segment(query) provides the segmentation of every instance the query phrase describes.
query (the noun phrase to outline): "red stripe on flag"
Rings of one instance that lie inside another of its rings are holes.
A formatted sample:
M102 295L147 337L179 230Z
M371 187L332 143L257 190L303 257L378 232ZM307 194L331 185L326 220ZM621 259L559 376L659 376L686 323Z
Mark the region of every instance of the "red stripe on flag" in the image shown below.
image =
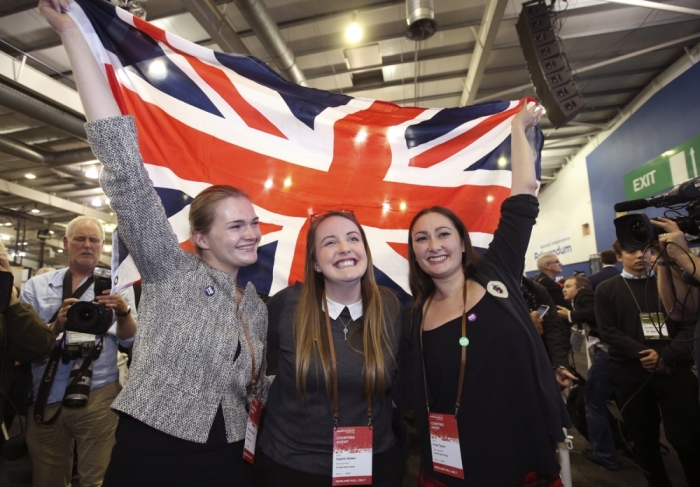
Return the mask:
M260 230L262 235L264 235L275 232L276 231L282 230L283 226L268 223L260 222L259 225Z
M396 252L403 257L407 259L408 259L408 244L404 243L388 242L386 243Z
M164 43L168 45L166 32L163 30L158 28L152 24L141 19L139 17L133 16L133 20L135 28L146 34L156 40Z
M238 114L249 127L285 139L288 138L261 113L243 98L236 87L221 69L204 63L196 58L183 54L189 62L206 83L214 89Z
M450 140L440 144L424 152L410 160L409 166L427 168L439 163L461 151L495 128L498 125L517 113L520 104L512 109L490 116L466 132Z

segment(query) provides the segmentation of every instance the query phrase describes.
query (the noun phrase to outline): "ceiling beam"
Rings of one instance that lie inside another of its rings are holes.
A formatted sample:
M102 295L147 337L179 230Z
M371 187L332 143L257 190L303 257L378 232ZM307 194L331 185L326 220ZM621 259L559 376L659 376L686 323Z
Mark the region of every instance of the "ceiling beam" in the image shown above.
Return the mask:
M213 0L180 0L187 10L206 31L210 36L212 41L216 42L224 53L236 53L249 55L251 54L247 47L235 30L232 24L225 14L222 14L216 5Z
M86 205L82 205L56 196L47 194L12 182L0 179L0 191L5 193L15 195L39 203L69 211L78 215L85 215L94 217L110 223L116 223L116 218L108 213L102 212L91 208Z
M685 7L666 4L645 0L603 0L612 3L623 4L625 5L660 10L690 15L700 16L700 10Z
M476 44L472 55L459 106L464 106L473 103L476 98L476 94L483 78L485 68L489 58L508 0L488 0L485 12L476 39Z

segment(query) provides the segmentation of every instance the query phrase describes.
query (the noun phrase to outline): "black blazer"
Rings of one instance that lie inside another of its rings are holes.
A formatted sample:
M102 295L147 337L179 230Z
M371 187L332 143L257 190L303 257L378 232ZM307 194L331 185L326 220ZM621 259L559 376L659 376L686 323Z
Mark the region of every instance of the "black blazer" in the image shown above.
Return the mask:
M557 306L561 306L570 309L571 307L570 303L564 299L562 288L559 284L557 284L552 278L541 272L534 277L534 281L538 283L544 287L548 292Z
M529 278L523 276L523 285L534 298L534 308L529 311L536 311L540 306L545 305L550 308L543 318L542 323L543 330L542 339L550 359L554 368L561 366L569 367L569 362L568 358L570 347L569 335L570 335L569 323L564 324L558 315L556 305L547 291L543 286Z
M611 267L605 267L601 270L593 274L588 278L592 285L594 290L602 282L612 277L619 275L621 271L612 265Z
M590 328L590 335L599 337L595 319L594 292L588 289L579 289L573 301L573 309L570 314L572 324L587 324Z

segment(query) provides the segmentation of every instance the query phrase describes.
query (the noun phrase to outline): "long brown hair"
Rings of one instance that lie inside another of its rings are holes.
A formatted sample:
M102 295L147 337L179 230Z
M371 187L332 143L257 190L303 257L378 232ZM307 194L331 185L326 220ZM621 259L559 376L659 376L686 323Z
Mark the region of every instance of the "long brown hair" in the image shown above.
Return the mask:
M423 216L430 213L437 213L446 217L451 221L464 245L464 251L462 254L462 268L464 273L465 279L472 277L476 271L476 268L480 259L479 255L473 249L467 229L461 220L455 213L448 209L443 207L436 206L421 210L412 220L409 228L408 245L409 279L409 284L413 298L413 302L412 306L414 310L423 306L424 301L435 291L435 286L431 277L419 266L415 252L413 249L413 232L414 226L418 219Z
M213 223L216 212L216 205L220 202L228 198L241 198L248 199L248 195L244 191L229 185L213 185L203 190L195 197L190 206L189 216L190 230L190 236L199 233L205 236L209 232ZM201 255L201 248L192 240L197 255Z
M348 219L358 227L367 256L367 270L361 280L361 290L363 313L361 328L358 333L362 333L363 349L360 353L364 354L363 381L363 394L365 398L375 396L379 398L383 397L389 379L385 362L387 353L395 361L389 343L389 329L388 318L384 312L389 300L393 300L397 305L392 308L399 309L396 297L390 292L382 293L375 280L371 254L363 228L352 214L344 212L331 212L311 222L306 238L306 257L301 295L293 321L296 355L296 388L301 397L305 396L308 373L313 355L320 361L325 381L326 390L329 395L332 389L330 353L324 313L321 307L323 292L325 288L324 276L313 269L316 261L315 238L319 224L329 217L338 216Z

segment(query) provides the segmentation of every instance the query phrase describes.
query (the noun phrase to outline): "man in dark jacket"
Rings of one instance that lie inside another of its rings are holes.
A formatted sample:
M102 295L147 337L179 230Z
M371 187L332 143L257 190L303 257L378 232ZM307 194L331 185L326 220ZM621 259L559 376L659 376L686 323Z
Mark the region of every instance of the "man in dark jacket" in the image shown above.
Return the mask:
M562 272L562 265L558 258L555 254L544 254L537 259L537 267L540 272L534 277L534 281L542 285L548 292L557 306L562 306L567 308L571 305L564 299L561 286L553 279Z
M0 305L0 369L2 373L0 380L0 418L3 417L4 409L13 381L15 366L15 362L29 362L46 358L54 347L55 337L36 313L29 305L19 302L17 298L12 292L12 275L5 246L0 243L0 271L3 275L3 289L0 289L0 296L5 297ZM0 485L9 485L3 461L0 456Z
M586 350L591 356L591 365L588 371L585 395L586 422L591 450L584 451L584 456L590 460L610 470L618 470L618 461L606 403L612 392L612 388L610 380L610 362L607 346L601 342L595 319L594 296L589 280L582 276L573 276L565 280L563 288L564 297L572 303L571 310L558 306L558 313L562 320L578 327L574 333L583 334Z
M530 278L523 277L522 284L523 295L531 312L532 320L542 339L553 367L557 372L556 377L561 387L569 387L575 379L569 371L569 362L568 357L570 348L568 327L561 322L555 310L555 304L545 288ZM541 319L537 310L542 306L548 306L549 309Z
M600 253L600 261L603 267L601 270L588 277L594 291L598 284L612 277L619 275L621 271L616 267L617 259L614 250L605 250Z
M611 380L619 408L624 410L622 414L634 445L634 450L642 466L649 474L647 478L651 486L671 486L660 451L660 424L663 416L665 435L677 453L689 485L700 485L700 407L698 403L698 383L691 369L693 362L691 347L696 321L678 322L666 318L653 273L650 269L650 253L632 249L621 249L617 241L614 246L619 261L624 264L621 276L605 280L595 291L595 313L602 340L608 345L611 363Z

